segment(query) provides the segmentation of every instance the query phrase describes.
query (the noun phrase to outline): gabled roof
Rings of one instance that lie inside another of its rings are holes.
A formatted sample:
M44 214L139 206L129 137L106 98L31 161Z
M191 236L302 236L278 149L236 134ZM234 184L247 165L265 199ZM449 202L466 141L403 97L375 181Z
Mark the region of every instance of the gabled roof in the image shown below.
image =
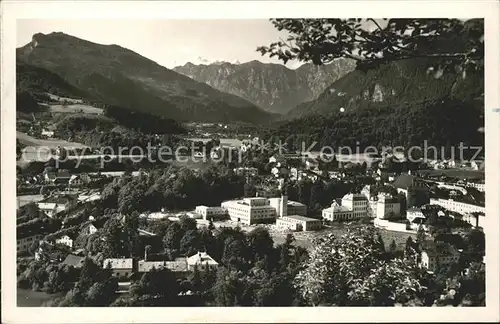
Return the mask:
M58 178L68 178L68 180L71 176L68 170L64 170L64 169L62 170L58 170L57 175Z
M206 264L213 265L218 265L218 263L209 255L205 252L198 252L198 253L193 255L193 256L187 258L187 263L190 265L202 265Z
M443 242L440 242L426 241L422 248L423 252L425 252L429 255L432 256L437 256L441 257L452 256L456 255L458 252L451 244Z
M187 265L186 258L178 258L173 261L152 261L138 260L138 272L149 272L154 268L158 270L164 268L168 269L173 272L183 272L187 271Z
M411 175L406 174L402 174L397 178L396 178L393 184L394 187L396 188L403 189L407 189L412 186L414 181L416 177Z
M85 257L69 254L65 259L63 262L63 264L69 265L74 267L77 268L81 268L83 265Z
M132 269L133 265L133 259L131 258L112 258L108 259L105 259L103 263L103 268L107 268L108 264L110 264L112 269Z

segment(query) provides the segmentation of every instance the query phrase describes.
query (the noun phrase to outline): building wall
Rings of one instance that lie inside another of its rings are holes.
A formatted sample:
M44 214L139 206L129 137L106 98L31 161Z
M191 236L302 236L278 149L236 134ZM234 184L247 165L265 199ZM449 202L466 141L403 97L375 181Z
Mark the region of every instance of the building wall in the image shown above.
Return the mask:
M458 262L459 258L459 254L457 253L453 255L439 256L429 256L428 252L423 251L421 255L421 267L422 267L430 271L435 272L438 264L445 267L451 264Z
M202 219L220 218L226 215L227 215L227 210L221 207L213 207L201 206L197 206L195 210L196 213L201 215L204 218Z
M322 217L327 220L332 221L337 221L350 220L354 219L354 213L351 211L333 211L333 208L327 208L322 211Z
M282 229L287 229L292 231L296 231L297 229L297 223L291 222L286 220L282 218L278 218L276 222L276 226Z
M355 195L356 197L359 196L363 197L365 199L352 199L349 197L344 197L342 200L342 206L346 207L352 210L353 218L356 219L362 218L367 216L368 202L368 201L365 196L359 195Z
M276 210L272 207L268 205L260 205L260 201L252 206L247 205L239 203L236 201L228 201L221 204L222 208L226 209L229 216L233 221L238 221L244 224L249 225L261 222L270 220L276 218Z
M64 236L59 239L56 240L56 243L59 244L63 244L71 248L73 247L73 240L70 238L66 236Z
M130 276L134 273L133 272L131 268L127 269L113 269L113 275L114 277L123 278Z
M306 216L307 214L307 206L303 205L302 206L298 205L288 205L287 210L288 208L288 215L295 215Z
M285 228L296 231L296 230L309 231L320 229L322 226L322 224L320 220L311 220L309 221L296 219L288 217L283 217L277 219L276 225L281 228Z
M398 202L379 200L377 203L376 216L377 218L384 219L388 219L392 217L394 217L391 219L399 219L401 215L400 210L400 203Z
M451 211L457 212L462 214L476 212L486 213L485 207L474 205L456 201L449 199L448 200L444 199L436 199L432 198L431 200L430 198L430 204L439 205Z
M407 210L407 214L406 218L411 222L413 222L414 219L418 217L419 218L425 218L425 217L421 211L419 211Z
M43 237L43 235L39 234L38 234L28 237L17 239L17 252L19 253L23 252L27 252L33 243L33 242L41 240Z

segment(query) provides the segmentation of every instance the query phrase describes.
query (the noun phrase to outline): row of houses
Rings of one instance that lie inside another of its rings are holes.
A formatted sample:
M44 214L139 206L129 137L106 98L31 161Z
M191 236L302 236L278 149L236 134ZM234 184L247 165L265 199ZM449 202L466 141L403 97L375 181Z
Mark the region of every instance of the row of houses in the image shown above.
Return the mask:
M201 271L217 268L219 264L209 255L205 252L200 252L188 257L180 257L170 261L152 261L147 259L147 253L144 259L140 260L136 260L132 258L109 258L104 260L103 264L103 268L108 268L112 270L114 276L120 279L127 279L131 277L135 274L142 274L152 271L153 269L160 270L164 268L170 270L177 276L182 277L195 270L195 268Z

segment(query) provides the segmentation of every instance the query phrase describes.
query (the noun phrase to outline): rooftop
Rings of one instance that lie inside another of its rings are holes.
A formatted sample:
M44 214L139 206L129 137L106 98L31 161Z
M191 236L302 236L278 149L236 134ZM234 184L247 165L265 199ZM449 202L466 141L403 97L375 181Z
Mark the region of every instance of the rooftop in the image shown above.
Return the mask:
M417 178L416 177L411 175L406 174L402 174L397 178L396 178L393 184L394 187L396 188L403 189L407 189L407 188L412 186L413 185L413 181Z
M200 252L188 258L187 259L187 263L190 265L207 264L214 265L218 265L218 263L209 255L205 252Z
M350 193L350 194L345 195L342 199L358 201L363 201L367 200L366 196L361 194L354 194Z
M85 257L69 254L65 259L63 262L63 264L64 264L75 267L76 268L81 268L83 265Z
M51 196L46 199L38 202L41 203L46 203L65 204L75 200L76 198L76 197L71 195L65 194L66 195Z
M281 218L289 218L298 220L303 221L309 222L310 221L314 221L316 222L321 220L319 220L314 218L304 217L306 216L294 215L288 215L290 216L285 216Z
M168 269L174 272L182 272L187 271L187 265L186 258L178 258L173 261L152 261L138 260L138 272L149 272L154 268L158 270L164 268Z
M124 258L120 259L116 258L111 258L113 259L105 259L103 263L103 268L107 268L108 264L111 264L111 268L114 269L132 269L133 263L133 259L131 258Z
M347 212L352 211L349 208L338 204L335 200L330 207L329 207L325 209L334 212Z
M440 242L426 241L422 249L424 253L425 251L428 255L432 256L436 256L438 255L442 257L445 256L452 256L459 252L450 244L448 243Z

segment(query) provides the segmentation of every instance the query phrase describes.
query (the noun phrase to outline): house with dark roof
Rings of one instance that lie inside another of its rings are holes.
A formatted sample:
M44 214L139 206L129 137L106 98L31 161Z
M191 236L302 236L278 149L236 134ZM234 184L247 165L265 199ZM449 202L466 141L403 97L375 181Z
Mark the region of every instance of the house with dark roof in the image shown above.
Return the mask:
M85 259L86 258L82 256L72 255L74 254L69 254L62 263L69 266L73 266L74 268L78 269L82 267Z
M61 195L52 196L38 202L37 204L39 209L43 212L49 217L53 217L57 214L61 212L69 209L73 207L77 204L77 198L72 195L67 194Z
M452 245L448 243L442 242L436 242L428 241L423 244L422 248L420 266L430 272L434 272L441 266L446 267L459 261L460 254L458 250Z
M408 200L409 196L408 192L412 191L420 195L418 196L426 197L422 204L428 203L428 194L429 190L428 186L425 181L418 177L414 176L410 174L402 174L396 178L392 185L394 187L395 187L398 193L403 193Z
M62 170L52 171L47 171L45 174L45 181L51 183L68 183L71 177L71 175L68 170L60 169Z

